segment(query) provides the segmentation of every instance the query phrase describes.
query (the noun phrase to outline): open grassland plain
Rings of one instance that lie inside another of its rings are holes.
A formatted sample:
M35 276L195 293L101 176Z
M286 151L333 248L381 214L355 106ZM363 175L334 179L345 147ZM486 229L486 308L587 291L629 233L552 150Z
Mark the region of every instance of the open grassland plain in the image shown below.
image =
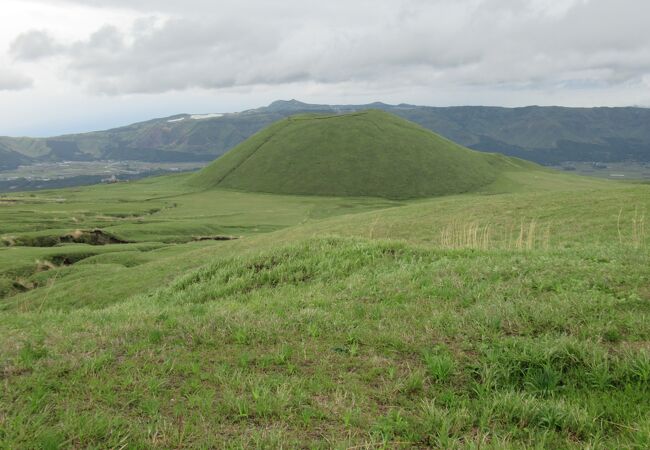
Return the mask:
M646 222L650 206L650 186L591 179L513 166L473 193L399 202L375 198L283 196L194 187L186 175L155 178L133 183L0 197L0 368L0 448L645 448L650 447L650 259Z

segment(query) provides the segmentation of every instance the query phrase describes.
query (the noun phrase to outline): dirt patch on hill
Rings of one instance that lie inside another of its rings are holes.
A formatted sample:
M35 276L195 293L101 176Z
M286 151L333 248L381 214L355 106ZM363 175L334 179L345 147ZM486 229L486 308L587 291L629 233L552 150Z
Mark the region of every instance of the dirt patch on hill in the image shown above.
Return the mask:
M92 245L99 245L122 244L128 243L129 242L115 237L115 236L100 229L89 230L91 231L76 230L71 233L60 237L60 243L84 243Z
M194 237L193 240L196 241L205 241L209 240L220 241L226 241L235 240L239 239L239 237L227 236L201 236L197 237Z
M92 230L76 230L61 236L54 235L34 236L11 236L2 238L4 245L9 246L42 247L52 247L66 243L79 243L91 245L100 245L123 244L130 242L120 239L115 236L100 229L94 229Z

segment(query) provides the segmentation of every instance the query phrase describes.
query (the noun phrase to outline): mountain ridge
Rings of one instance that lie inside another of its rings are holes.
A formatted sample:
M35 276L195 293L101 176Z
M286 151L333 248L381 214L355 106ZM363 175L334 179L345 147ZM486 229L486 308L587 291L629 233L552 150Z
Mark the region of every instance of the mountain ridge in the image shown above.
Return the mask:
M610 107L578 108L554 106L531 106L512 108L493 106L466 106L436 107L405 104L393 105L377 102L364 105L337 105L309 104L294 99L275 101L267 106L235 113L213 114L192 114L186 113L148 120L107 130L43 138L26 138L0 137L0 169L9 169L21 164L69 160L97 160L112 159L160 162L211 161L270 124L294 114L309 113L337 114L374 108L390 112L424 127L460 144L479 151L498 152L544 164L557 164L567 161L591 161L610 162L625 161L650 162L650 109L637 107Z

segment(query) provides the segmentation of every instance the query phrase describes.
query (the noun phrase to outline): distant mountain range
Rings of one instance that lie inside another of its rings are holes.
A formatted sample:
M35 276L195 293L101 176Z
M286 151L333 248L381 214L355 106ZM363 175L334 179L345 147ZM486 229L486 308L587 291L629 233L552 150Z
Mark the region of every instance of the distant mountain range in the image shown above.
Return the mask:
M402 104L394 105L375 103L364 105L317 105L292 100L274 102L268 106L238 113L193 115L183 114L147 121L109 130L47 138L22 138L0 137L0 170L8 170L24 164L39 162L108 160L131 160L153 162L211 161L263 128L287 116L307 112L334 114L370 109L380 109L405 118L461 144L477 150L502 153L549 165L570 161L618 162L623 161L650 162L650 109L630 107L624 108L598 108L530 107L512 108L472 106L454 107L431 107Z

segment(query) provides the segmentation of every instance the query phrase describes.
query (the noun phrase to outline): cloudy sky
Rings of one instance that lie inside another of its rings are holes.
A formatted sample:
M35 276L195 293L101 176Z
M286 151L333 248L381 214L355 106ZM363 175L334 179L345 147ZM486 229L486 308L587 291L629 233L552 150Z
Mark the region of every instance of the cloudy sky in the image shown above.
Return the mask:
M650 106L650 0L157 0L2 0L0 23L0 135L45 135L101 129L183 112L229 112L260 106L279 98L322 103L361 103L377 101L431 105L481 105Z

